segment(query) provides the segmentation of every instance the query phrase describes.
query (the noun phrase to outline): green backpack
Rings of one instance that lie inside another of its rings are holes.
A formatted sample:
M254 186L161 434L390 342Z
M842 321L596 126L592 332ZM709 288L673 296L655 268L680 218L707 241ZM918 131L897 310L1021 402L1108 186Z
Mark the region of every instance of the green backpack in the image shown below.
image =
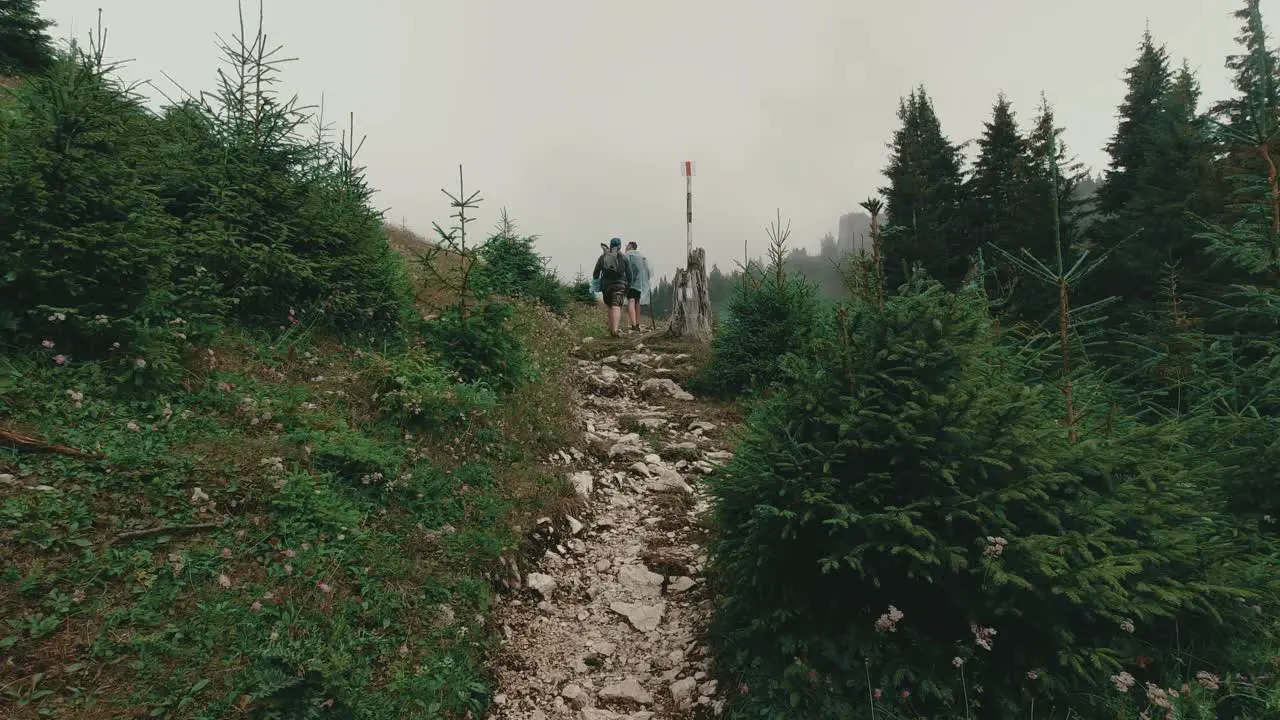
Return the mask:
M601 272L602 285L615 284L621 281L625 276L623 264L626 262L619 251L610 249L604 253L601 260Z

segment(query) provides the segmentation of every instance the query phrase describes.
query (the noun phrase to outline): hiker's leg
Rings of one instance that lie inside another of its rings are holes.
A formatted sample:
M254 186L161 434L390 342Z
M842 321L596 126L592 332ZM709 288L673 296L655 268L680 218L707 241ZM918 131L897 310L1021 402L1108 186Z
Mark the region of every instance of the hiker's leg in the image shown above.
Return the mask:
M616 305L611 305L609 311L609 322L610 332L615 335L619 334L622 308Z

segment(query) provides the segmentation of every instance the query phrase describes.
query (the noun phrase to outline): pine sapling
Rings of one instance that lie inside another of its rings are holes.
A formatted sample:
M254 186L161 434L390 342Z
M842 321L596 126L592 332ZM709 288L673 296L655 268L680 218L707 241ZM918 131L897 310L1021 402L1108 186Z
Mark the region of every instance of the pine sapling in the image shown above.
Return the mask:
M1046 153L1046 161L1051 183L1050 205L1055 253L1052 267L1023 247L1020 255L1015 255L992 243L987 244L1018 269L1037 280L1056 289L1058 298L1057 344L1061 360L1061 390L1065 403L1065 414L1062 423L1068 430L1068 437L1071 443L1078 441L1078 422L1083 415L1075 409L1075 394L1072 376L1071 338L1073 334L1073 315L1109 303L1112 297L1074 310L1071 306L1071 290L1082 280L1098 269L1114 249L1109 250L1091 263L1086 263L1090 251L1084 250L1070 263L1064 251L1059 204L1056 140L1050 136Z
M467 194L462 165L459 165L459 190L456 195L445 189L440 190L450 201L450 207L456 210L450 216L457 221L447 232L437 223L432 223L440 241L421 254L419 260L435 279L455 294L460 318L465 327L469 316L468 300L476 294L473 286L474 270L484 244L468 245L467 225L476 219L467 215L467 211L478 209L481 199L478 191ZM460 265L456 274L445 272L439 259L451 253L459 259Z

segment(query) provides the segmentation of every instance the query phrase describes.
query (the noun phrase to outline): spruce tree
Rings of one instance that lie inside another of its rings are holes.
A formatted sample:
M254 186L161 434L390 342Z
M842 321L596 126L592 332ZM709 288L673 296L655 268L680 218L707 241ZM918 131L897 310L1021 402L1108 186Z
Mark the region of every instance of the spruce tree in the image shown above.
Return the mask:
M1194 229L1186 213L1212 214L1221 204L1219 178L1213 164L1213 148L1206 125L1198 112L1199 88L1190 70L1185 66L1177 72L1170 69L1167 54L1145 34L1138 59L1127 75L1129 88L1121 108L1119 128L1107 148L1111 160L1097 202L1105 216L1098 228L1098 240L1115 254L1084 288L1087 300L1110 295L1121 289L1121 299L1110 324L1141 333L1149 324L1140 317L1153 311L1160 303L1164 267L1171 264L1180 268L1183 287L1190 291L1204 287L1206 266L1202 243L1194 239Z
M1172 87L1172 76L1167 53L1163 47L1155 45L1149 32L1143 36L1137 61L1126 72L1127 91L1119 110L1120 121L1116 132L1105 147L1110 159L1097 198L1100 212L1110 215L1120 214L1138 193L1152 138L1163 108L1164 99Z
M54 55L50 37L46 31L53 23L39 15L37 10L38 0L0 0L0 75L21 75L44 71L51 66Z
M1244 5L1233 15L1242 22L1242 29L1236 40L1242 52L1228 56L1225 67L1233 73L1233 84L1237 92L1235 96L1216 103L1210 113L1221 122L1240 131L1253 132L1258 126L1261 113L1267 113L1269 123L1274 127L1280 105L1280 64L1267 36L1260 12L1260 0L1245 0Z
M916 276L880 309L868 301L843 307L821 328L815 353L783 362L779 391L754 408L734 458L712 478L718 535L711 559L720 583L711 633L722 672L750 688L734 697L734 718L860 718L877 690L884 692L882 717L1024 719L1033 701L1045 717L1061 717L1068 696L1082 717L1107 717L1086 693L1135 650L1124 628L1137 620L1143 653L1164 659L1176 643L1199 650L1199 643L1250 632L1231 623L1253 612L1235 598L1257 582L1204 485L1207 464L1185 454L1185 436L1141 431L1071 443L1051 408L1055 389L1019 378L1008 350L997 341L983 295L971 283L955 294Z
M1093 199L1084 195L1081 190L1088 178L1084 165L1068 152L1061 138L1065 131L1057 125L1053 110L1047 99L1042 96L1040 107L1027 140L1031 179L1021 187L1025 193L1021 200L1026 226L1023 235L1023 246L1034 257L1051 266L1060 245L1065 257L1074 257L1093 204ZM1041 323L1055 314L1058 302L1057 292L1048 286L1024 280L1016 286L1010 309L1018 320ZM1052 201L1055 191L1057 196L1057 213Z
M1013 110L1002 93L994 106L991 119L985 123L982 136L978 139L979 153L971 176L965 186L966 234L981 246L989 243L1011 252L1027 244L1026 208L1023 201L1031 181L1032 159L1028 152L1028 143L1018 129ZM1001 263L996 263L991 284L994 296L1004 298L1010 297L1014 277L1011 269Z
M1027 142L1018 129L1014 113L1007 99L1001 94L994 105L991 119L984 124L983 134L978 140L979 153L971 176L966 184L965 202L969 224L968 231L977 244L991 243L1011 248L1022 244L1019 202L1030 177L1031 160Z
M884 172L890 183L880 191L885 196L888 219L884 232L886 274L891 288L902 282L911 267L919 263L933 276L952 286L958 285L967 270L970 255L976 247L964 233L961 205L963 195L961 155L959 149L944 134L932 103L922 87L900 101L898 116L903 125L894 133L889 164Z

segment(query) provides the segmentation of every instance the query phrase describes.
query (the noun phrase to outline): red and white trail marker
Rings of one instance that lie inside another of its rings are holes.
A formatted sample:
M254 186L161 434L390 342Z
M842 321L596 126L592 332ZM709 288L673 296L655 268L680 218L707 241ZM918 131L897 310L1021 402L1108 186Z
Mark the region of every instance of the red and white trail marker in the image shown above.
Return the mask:
M696 162L686 160L681 163L682 176L687 177L692 177L696 175Z

